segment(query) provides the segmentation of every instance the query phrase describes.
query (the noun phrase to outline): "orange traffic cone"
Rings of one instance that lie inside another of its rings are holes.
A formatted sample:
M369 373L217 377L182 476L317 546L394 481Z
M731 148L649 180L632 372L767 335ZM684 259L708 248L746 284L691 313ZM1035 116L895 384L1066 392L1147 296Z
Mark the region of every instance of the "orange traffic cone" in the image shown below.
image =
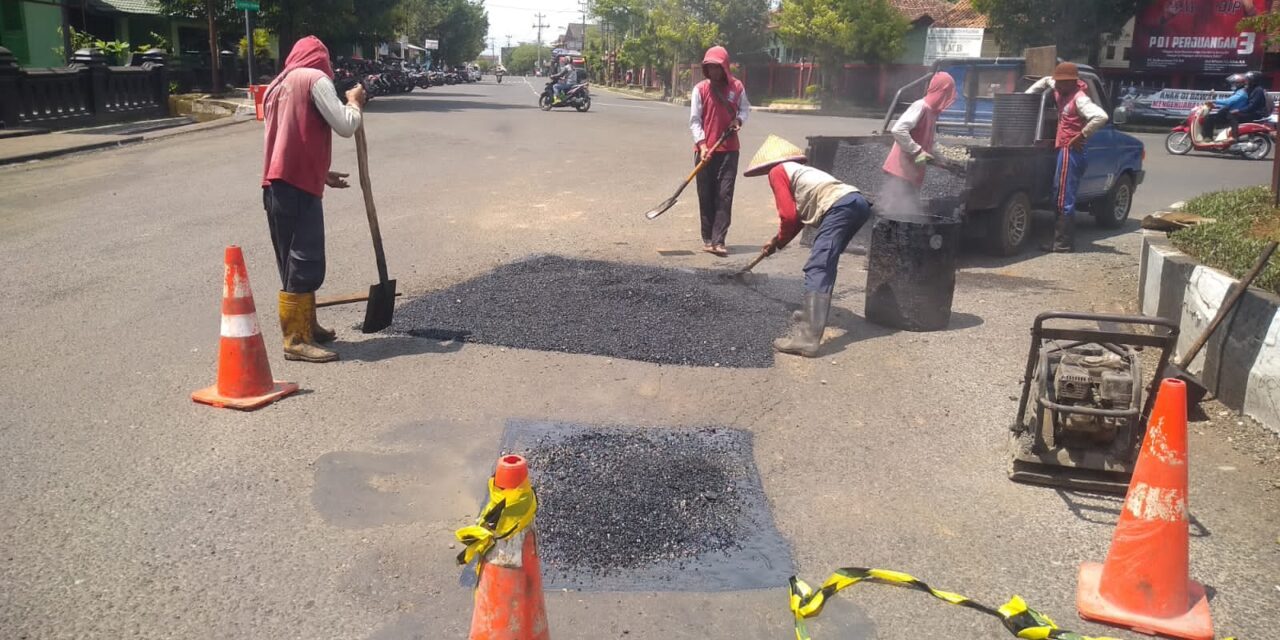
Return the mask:
M225 270L217 380L214 386L196 391L191 395L194 401L215 406L246 410L256 409L298 390L297 384L273 380L262 336L259 329L253 298L241 249L237 246L228 246L225 251Z
M1162 382L1105 564L1083 563L1078 576L1077 608L1082 618L1141 632L1191 640L1212 640L1214 634L1208 601L1203 586L1189 579L1187 421L1186 384L1180 380L1166 379Z
M496 541L493 550L479 558L479 583L475 593L475 602L469 640L549 640L549 630L546 617L539 558L534 528L531 523L527 528L507 538ZM493 482L498 489L509 490L529 485L527 462L521 456L509 455L499 459Z

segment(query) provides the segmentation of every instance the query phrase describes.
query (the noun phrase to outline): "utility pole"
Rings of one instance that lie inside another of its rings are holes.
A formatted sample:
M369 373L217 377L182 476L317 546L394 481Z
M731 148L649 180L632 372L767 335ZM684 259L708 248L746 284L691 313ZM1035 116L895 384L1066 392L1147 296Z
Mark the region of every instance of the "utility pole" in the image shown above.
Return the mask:
M537 69L541 70L542 66L541 52L542 46L542 30L551 26L543 23L543 19L548 16L542 13L537 13L535 15L537 22L532 26L537 29Z
M222 82L220 74L220 49L218 41L218 33L214 14L216 5L214 0L205 0L205 7L207 17L209 44L211 60L211 81L210 94L221 95L222 91Z
M589 0L579 0L580 7L582 16L582 20L581 24L582 28L582 36L581 49L584 56L585 57L587 46L587 34L586 21L589 4Z

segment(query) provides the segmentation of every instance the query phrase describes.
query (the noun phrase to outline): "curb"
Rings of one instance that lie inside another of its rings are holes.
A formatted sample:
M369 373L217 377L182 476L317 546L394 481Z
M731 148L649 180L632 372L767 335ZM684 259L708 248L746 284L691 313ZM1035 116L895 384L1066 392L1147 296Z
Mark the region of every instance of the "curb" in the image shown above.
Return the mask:
M220 128L251 121L254 118L227 117L222 119L147 133L99 141L80 143L65 147L43 150L12 156L0 156L0 166L42 160L71 154L124 146L147 141L158 140L189 133L195 133Z
M665 102L673 104L675 103L660 96L634 92L627 90L601 85L596 85L592 84L593 88L611 93L654 102Z
M1280 432L1280 297L1252 286L1242 298L1238 306L1208 342L1203 350L1187 368L1226 406L1256 420L1276 434ZM1144 231L1139 268L1138 300L1141 313L1148 316L1160 316L1177 322L1181 328L1176 351L1183 352L1207 326L1217 312L1230 287L1239 282L1222 271L1201 265L1195 258L1174 248L1163 232Z
M144 141L156 140L190 133L194 133L221 128L244 123L256 121L254 117L231 116L225 118L199 123L141 134Z
M91 143L77 144L73 146L53 149L49 149L17 155L0 157L0 166L47 159L69 154L121 146L141 142L144 138L140 135L123 138Z

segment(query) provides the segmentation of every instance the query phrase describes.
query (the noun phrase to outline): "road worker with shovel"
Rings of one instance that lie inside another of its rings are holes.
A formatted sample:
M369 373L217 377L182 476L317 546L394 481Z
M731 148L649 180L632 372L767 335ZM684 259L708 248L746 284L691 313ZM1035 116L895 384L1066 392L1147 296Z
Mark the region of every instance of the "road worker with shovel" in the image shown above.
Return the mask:
M807 225L817 230L810 256L803 269L805 294L803 308L791 316L795 324L788 335L773 342L775 351L816 358L827 322L840 257L855 234L870 218L872 205L857 189L816 168L806 166L808 161L802 150L778 136L770 135L752 159L744 177L767 175L780 221L780 227L776 236L763 246L761 256L769 256L786 246Z

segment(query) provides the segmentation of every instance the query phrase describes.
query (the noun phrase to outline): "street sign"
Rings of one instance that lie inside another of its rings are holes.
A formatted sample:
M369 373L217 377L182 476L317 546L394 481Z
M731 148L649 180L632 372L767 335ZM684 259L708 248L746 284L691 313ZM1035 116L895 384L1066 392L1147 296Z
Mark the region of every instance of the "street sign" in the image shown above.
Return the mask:
M426 39L424 42L424 48L428 50L439 50L439 40Z
M926 37L926 43L925 54L923 63L927 66L939 59L950 58L980 58L984 39L984 29L978 28L929 28Z
M239 11L252 11L256 12L260 11L260 3L256 0L235 0L234 8Z

